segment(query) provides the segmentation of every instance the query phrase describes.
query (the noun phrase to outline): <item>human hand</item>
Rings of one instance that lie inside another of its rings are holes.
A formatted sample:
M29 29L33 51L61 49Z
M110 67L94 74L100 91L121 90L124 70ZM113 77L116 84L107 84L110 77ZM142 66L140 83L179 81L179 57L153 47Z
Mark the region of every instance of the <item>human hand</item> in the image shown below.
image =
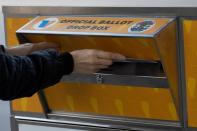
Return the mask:
M16 46L17 47L14 47L6 49L6 51L8 54L15 55L26 55L30 54L35 51L38 51L48 49L54 49L59 50L59 45L57 44L45 42L42 42L38 43L34 43L36 44L28 43L24 44Z
M82 73L87 74L94 73L102 69L109 67L113 62L113 60L124 60L126 59L125 56L121 55L122 54L108 52L99 50L89 49L85 49L81 50L78 50L70 52L73 57L74 61L74 72L78 73Z

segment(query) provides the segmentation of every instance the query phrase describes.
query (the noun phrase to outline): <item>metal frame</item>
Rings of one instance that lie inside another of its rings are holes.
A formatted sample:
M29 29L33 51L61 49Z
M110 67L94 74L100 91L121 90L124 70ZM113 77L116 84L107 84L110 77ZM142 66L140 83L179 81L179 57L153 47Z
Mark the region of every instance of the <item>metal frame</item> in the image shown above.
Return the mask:
M185 62L184 47L184 43L183 28L183 21L186 20L193 20L197 21L197 15L193 16L189 16L183 17L180 18L180 26L179 24L180 32L179 30L180 34L180 58L181 66L180 64L181 68L180 73L182 74L181 77L181 87L182 91L181 93L183 97L182 98L182 102L183 100L182 104L183 116L185 118L184 121L186 123L185 126L188 127L188 131L193 131L197 130L197 128L189 128L188 125L188 116L187 111L188 113L187 107L188 103L187 105L187 94L186 85L185 70L185 65L184 60Z
M50 6L5 6L4 5L3 10L4 15L9 16L17 17L22 15L26 17L30 16L47 15L92 15L90 14L97 16L115 16L119 17L124 16L132 16L130 15L139 16L173 16L171 17L178 16L197 16L197 8L195 7L72 7L66 6L68 7L62 6L58 6L54 7ZM53 11L50 10L53 9Z
M119 125L122 123L117 124L118 122L112 124L107 122L103 123L95 121L89 120L91 121L83 120L79 120L79 121L75 119L57 119L57 116L56 119L48 119L32 117L28 117L16 116L12 119L13 126L14 128L13 131L17 131L14 129L18 129L18 124L20 124L16 121L31 122L29 123L30 125L32 121L33 122L38 124L43 125L43 123L54 124L57 126L60 125L64 126L69 125L81 126L90 127L100 128L104 130L112 130L110 129L119 130L132 130L140 131L138 130L153 131L179 131L181 130L180 126L179 128L175 122L174 125L175 126L169 125L168 126L168 122L164 122L162 123L167 125L161 129L162 126L157 122L157 126L152 126L150 120L149 122L149 126L146 126L146 123L137 123L139 122L131 123L132 122L123 125ZM156 121L151 121L154 122Z
M101 127L117 129L126 130L130 130L135 128L139 130L145 130L149 129L152 131L153 129L158 130L158 129L166 131L171 130L179 131L181 128L181 126L179 122L174 121L170 121L152 120L146 119L118 117L108 116L98 116L89 114L79 113L71 113L73 112L67 113L62 113L64 114L58 113L49 113L48 116L49 119L45 118L42 114L29 113L25 112L16 112L12 117L12 126L14 129L17 125L15 118L16 119L20 120L21 119L25 119L26 121L30 120L45 120L45 119L50 122L58 122L61 124L69 123L70 124L77 122L78 125L96 125L100 125Z
M184 60L185 62L184 55L185 57L184 52L184 44L183 27L183 18L181 17L182 18L178 18L178 28L177 32L178 36L177 40L178 56L179 56L178 59L179 63L178 67L179 71L179 87L180 87L179 89L180 111L181 122L183 126L184 129L187 129L188 125L188 115L187 111L186 94L186 87L185 72L185 68L184 64L185 66Z
M169 86L166 77L153 77L147 76L149 77L143 76L138 76L120 75L96 74L91 75L77 74L70 74L72 75L65 76L60 80L63 82L77 82L86 83L109 84L118 85L131 86L137 86L151 88L168 88Z
M38 92L39 99L41 103L41 105L43 109L45 118L49 118L48 117L47 113L52 111L49 109L49 108L46 98L44 94L44 91L42 90Z
M104 127L102 127L98 125L87 126L86 124L82 125L80 124L82 123L78 123L74 121L73 122L69 121L50 121L47 119L32 118L31 116L31 118L25 117L17 117L16 115L16 117L12 119L14 125L14 129L13 127L12 131L17 131L19 130L19 126L20 124L36 126L43 126L52 127L68 129L72 129L87 130L101 131L102 130L113 131L117 129L111 129Z
M107 16L158 16L166 16L171 17L178 16L178 22L179 20L178 26L179 32L178 37L179 35L179 42L180 46L178 47L179 51L179 62L180 68L179 66L180 76L179 80L180 90L179 95L182 102L180 103L181 109L181 127L183 127L183 130L188 130L187 120L186 97L186 88L185 84L184 67L184 53L183 44L184 42L182 38L183 38L182 29L182 17L196 17L197 15L197 8L193 7L130 7L132 8L126 7L65 7L13 7L3 7L3 10L5 17L11 16L14 17L27 17L41 15L86 15ZM56 11L51 12L51 8ZM179 126L177 130L181 130ZM49 114L50 118L51 114ZM163 127L162 125L159 127ZM81 116L80 114L78 117ZM142 121L141 124L143 123Z

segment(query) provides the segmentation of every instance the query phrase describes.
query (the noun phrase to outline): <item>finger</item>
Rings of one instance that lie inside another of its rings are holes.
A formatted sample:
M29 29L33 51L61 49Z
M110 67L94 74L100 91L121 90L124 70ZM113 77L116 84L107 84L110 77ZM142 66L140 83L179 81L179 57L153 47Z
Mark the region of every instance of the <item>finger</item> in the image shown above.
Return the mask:
M97 58L96 62L94 63L98 65L103 65L108 66L112 64L113 63L112 60L108 59L101 59Z
M112 64L113 63L111 59L104 59L98 58L95 56L90 56L89 59L85 60L84 63L85 64L98 65L104 65L108 66Z
M55 43L46 42L42 42L37 44L37 48L42 49L40 50L44 49L48 49L52 48L56 49L60 48L60 45Z
M101 51L97 51L96 54L97 52L97 57L100 58L105 59L118 60L125 60L126 59L125 56L121 55L121 54L109 52Z
M81 69L88 71L86 72L90 72L94 73L99 71L99 70L108 68L110 66L102 65L96 65L86 64L82 67L81 65Z
M110 66L102 65L97 65L96 68L97 70L104 69L108 68Z
M77 71L77 72L82 73L88 74L93 73L95 73L99 71L101 67L102 66L95 66L88 64L84 64L84 65L79 67ZM104 68L103 66L102 68ZM99 69L99 67L100 67L100 68Z

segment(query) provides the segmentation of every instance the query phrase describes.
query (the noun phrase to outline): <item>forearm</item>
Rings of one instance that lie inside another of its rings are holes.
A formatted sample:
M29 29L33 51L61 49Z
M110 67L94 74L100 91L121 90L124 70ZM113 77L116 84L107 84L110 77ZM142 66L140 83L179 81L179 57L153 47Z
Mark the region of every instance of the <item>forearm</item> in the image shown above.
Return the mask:
M27 44L29 43L25 44L13 47L9 48L5 48L5 52L8 54L13 55L18 55L23 56L21 55L26 55L29 53L27 52L31 52L30 51L29 47L30 48L34 45L30 44Z
M13 47L9 48L5 48L5 52L11 55L17 55L24 56L30 54L35 51L37 51L49 49L54 49L59 50L59 45L54 43L42 42L38 43L29 43L23 44Z
M42 51L33 53L27 56L12 56L4 53L0 53L0 99L6 100L10 100L22 97L30 96L41 89L42 89L55 84L60 80L63 75L71 73L73 69L73 61L72 57L69 53L65 53L60 55L55 51L49 50L45 51Z

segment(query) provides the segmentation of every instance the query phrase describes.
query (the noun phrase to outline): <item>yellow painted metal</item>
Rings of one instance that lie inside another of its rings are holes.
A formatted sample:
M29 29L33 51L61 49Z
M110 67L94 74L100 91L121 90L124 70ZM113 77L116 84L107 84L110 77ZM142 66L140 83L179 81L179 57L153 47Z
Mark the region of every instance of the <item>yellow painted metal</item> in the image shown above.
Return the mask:
M156 38L156 45L158 49L161 59L163 67L165 72L170 86L170 91L171 89L172 96L176 105L177 111L179 111L179 93L178 76L178 57L177 46L176 39L177 41L176 33L177 35L176 28L176 23L174 22L164 29Z
M12 47L18 45L18 41L16 35L16 30L19 30L17 29L23 26L23 25L32 19L33 18L7 18L6 21L5 26L6 24L6 34L7 38L6 41L9 47Z
M43 107L41 105L40 98L39 100L38 94L33 95L32 97L28 98L23 98L15 100L11 102L12 106L12 109L13 111L26 112L43 113L44 112Z
M54 111L89 113L93 114L102 115L120 116L140 118L154 119L167 120L172 120L177 121L178 119L177 112L169 89L155 88L137 87L123 86L103 85L67 83L60 83L55 86L45 90L46 97L50 108Z
M98 49L108 51L115 52L123 54L128 58L142 59L145 60L159 60L159 57L156 49L154 44L155 44L153 39L147 38L138 38L110 37L101 37L93 36L89 37L85 36L71 36L43 35L24 34L25 38L32 42L37 42L46 41L55 43L59 43L61 46L61 50L64 51L71 51L79 49Z
M186 82L187 100L187 105L188 121L188 125L191 127L197 127L197 88L197 35L196 37L197 31L197 20L187 20L187 19L183 21L184 39L184 44L185 62L185 70Z
M29 98L24 98L12 101L11 103L12 107L12 110L15 111L31 112L35 112L42 113L43 111L43 109L40 102L39 98L37 94L36 94ZM8 47L12 47L18 45L19 43L16 36L16 30L22 26L30 20L33 18L7 18L6 21L6 32L7 40L6 40Z

